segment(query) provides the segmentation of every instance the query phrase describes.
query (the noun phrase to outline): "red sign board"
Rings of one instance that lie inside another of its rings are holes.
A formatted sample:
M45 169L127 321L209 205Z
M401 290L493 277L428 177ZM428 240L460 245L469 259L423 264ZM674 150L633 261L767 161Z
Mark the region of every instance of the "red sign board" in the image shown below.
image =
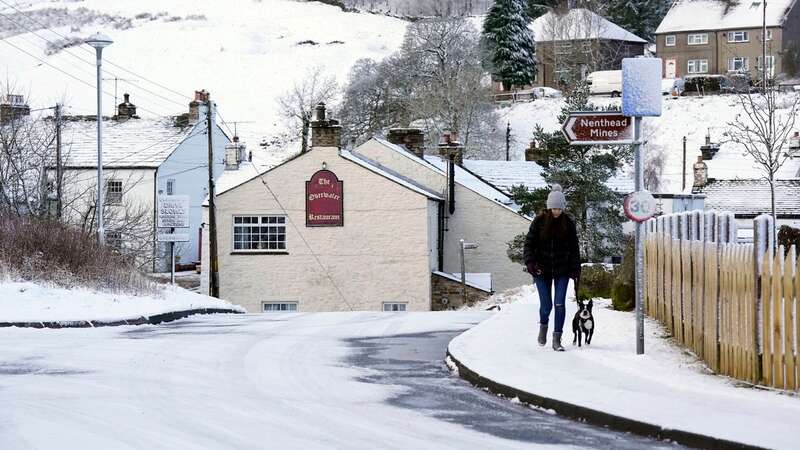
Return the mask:
M320 170L313 175L310 180L306 182L306 226L311 227L338 226L343 226L343 184L334 173L328 170Z
M600 145L633 144L633 119L618 112L572 112L563 125L562 130L570 145Z

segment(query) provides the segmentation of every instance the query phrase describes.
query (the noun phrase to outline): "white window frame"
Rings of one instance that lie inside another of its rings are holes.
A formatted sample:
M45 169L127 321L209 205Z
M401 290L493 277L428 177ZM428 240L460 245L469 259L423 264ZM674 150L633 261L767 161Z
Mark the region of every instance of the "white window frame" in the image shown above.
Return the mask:
M262 313L294 313L299 311L299 302L281 301L262 301Z
M406 312L408 309L408 302L383 302L382 307L382 312Z
M687 74L703 74L708 73L708 59L693 59L687 61Z
M122 180L116 179L106 179L106 186L105 199L107 204L116 205L121 204L124 191L124 185Z
M687 45L708 45L708 33L693 33L687 35Z
M237 214L232 217L231 246L233 253L287 253L287 216L279 214ZM245 239L245 237L252 237L253 235L257 236L257 240ZM255 244L255 248L243 248L251 247ZM274 235L274 240L269 239Z
M676 46L676 35L666 35L665 38L665 46L671 47Z
M768 28L766 35L766 40L769 41L773 40L773 30L769 29Z
M729 31L727 34L727 43L745 43L750 41L749 32L747 31Z
M775 72L775 65L776 61L775 59L775 55L767 55L766 60L767 58L767 68L769 72L766 77L773 77ZM763 72L762 63L762 57L758 55L756 62L756 68L758 72Z
M728 59L728 71L740 72L749 71L749 58L745 57L734 57ZM737 63L740 63L740 67L736 67Z

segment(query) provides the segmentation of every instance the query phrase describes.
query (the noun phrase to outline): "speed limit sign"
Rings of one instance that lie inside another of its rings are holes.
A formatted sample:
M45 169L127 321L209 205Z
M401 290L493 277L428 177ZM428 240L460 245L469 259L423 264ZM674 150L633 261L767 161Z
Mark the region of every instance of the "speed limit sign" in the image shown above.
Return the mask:
M624 212L629 219L636 222L643 222L653 217L656 212L656 200L650 192L646 191L638 191L632 193L627 196L624 202Z

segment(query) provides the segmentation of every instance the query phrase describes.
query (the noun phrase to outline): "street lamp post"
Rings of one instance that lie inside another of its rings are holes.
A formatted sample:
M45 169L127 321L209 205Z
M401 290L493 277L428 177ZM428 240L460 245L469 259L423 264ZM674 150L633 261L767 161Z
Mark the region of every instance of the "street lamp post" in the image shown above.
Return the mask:
M88 38L85 43L95 48L96 52L97 88L97 204L98 242L101 246L105 243L104 212L104 203L105 187L103 183L102 137L103 122L102 117L102 50L114 42L107 36L98 32Z

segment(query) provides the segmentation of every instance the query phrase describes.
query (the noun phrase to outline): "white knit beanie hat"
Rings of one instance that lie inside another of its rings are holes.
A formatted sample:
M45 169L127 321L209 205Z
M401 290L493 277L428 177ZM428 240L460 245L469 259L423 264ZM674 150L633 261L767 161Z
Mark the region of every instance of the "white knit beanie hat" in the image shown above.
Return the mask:
M566 209L566 200L562 187L558 184L554 184L551 189L551 191L548 196L546 204L547 209Z

